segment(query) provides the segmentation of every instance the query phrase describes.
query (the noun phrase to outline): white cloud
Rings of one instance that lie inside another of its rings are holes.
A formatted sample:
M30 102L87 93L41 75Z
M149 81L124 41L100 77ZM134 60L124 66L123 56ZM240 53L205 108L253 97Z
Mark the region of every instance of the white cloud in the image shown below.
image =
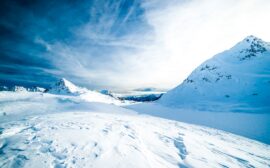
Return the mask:
M270 16L270 1L264 0L241 0L237 1L233 0L195 0L191 1L175 1L165 6L163 0L161 4L157 0L152 5L149 1L145 4L146 10L146 17L149 24L154 28L155 36L155 42L143 53L141 57L148 57L143 63L153 66L152 72L145 73L145 84L148 82L160 87L172 87L180 83L194 68L207 59L218 53L231 47L236 43L245 37L252 34L270 42L270 22L267 21ZM147 72L147 66L140 71ZM154 61L155 65L151 65Z
M144 20L149 26L148 28L137 26L138 31L133 31L121 37L110 34L110 30L113 26L115 15L109 17L105 16L95 25L91 22L81 27L76 32L80 38L87 41L71 47L64 44L58 45L55 50L56 55L61 55L65 61L55 61L55 63L70 74L84 78L84 81L93 82L100 86L109 87L115 89L128 89L144 87L170 88L177 85L188 76L193 69L205 60L222 51L231 47L236 43L245 37L252 34L270 42L270 22L268 21L270 17L270 1L266 0L202 0L180 1L146 0L142 5L145 10ZM100 51L87 47L87 42L94 42L99 45L111 46L112 50L108 51L100 49ZM127 19L135 9L131 8L126 17L122 20L127 23ZM113 12L119 8L119 4L115 4ZM122 22L121 25L126 24Z

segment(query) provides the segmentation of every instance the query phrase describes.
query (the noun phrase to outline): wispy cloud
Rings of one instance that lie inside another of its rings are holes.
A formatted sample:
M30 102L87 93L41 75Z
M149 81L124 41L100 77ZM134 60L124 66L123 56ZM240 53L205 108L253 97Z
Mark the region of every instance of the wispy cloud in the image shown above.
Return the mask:
M270 41L270 25L267 20L270 15L270 1L264 0L241 0L237 1L231 0L181 0L164 1L160 0L130 0L110 1L102 0L84 1L77 3L70 1L58 1L44 2L25 4L17 2L7 3L10 11L19 11L21 18L10 13L2 16L0 22L1 32L7 36L0 41L1 52L5 53L10 50L14 52L2 56L7 60L12 57L5 64L15 64L14 60L28 60L38 67L38 62L50 64L44 64L45 76L64 77L69 78L79 84L94 88L129 89L147 87L170 88L178 84L198 65L215 54L229 48L247 35L253 34L266 40ZM32 69L25 67L25 72ZM20 19L19 23L15 22ZM18 40L16 43L12 42Z

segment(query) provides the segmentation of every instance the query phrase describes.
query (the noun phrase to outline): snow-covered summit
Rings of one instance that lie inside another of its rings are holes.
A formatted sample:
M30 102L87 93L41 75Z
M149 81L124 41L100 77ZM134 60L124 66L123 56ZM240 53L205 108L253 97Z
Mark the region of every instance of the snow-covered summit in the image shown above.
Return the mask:
M50 89L47 90L48 93L55 94L65 95L72 96L78 96L79 98L89 102L100 102L110 104L116 104L118 105L123 103L123 102L116 98L108 95L103 94L93 90L89 90L86 88L81 87L77 86L71 82L64 78L61 78L59 81L52 85Z
M265 52L270 49L270 47L269 43L265 42L261 39L252 35L248 36L240 42L234 46L231 50L241 53L241 55L242 56L238 57L241 61L245 60L250 59L259 55Z
M87 92L87 89L86 88L82 88L77 86L71 82L64 78L61 78L61 79L51 86L51 87L48 91L49 93L58 94L71 94L76 95L81 94Z
M270 109L270 100L269 102L270 93L270 44L254 36L249 36L230 49L216 55L203 63L198 67L178 86L170 91L161 98L159 102L166 105L196 107L208 110L228 110L222 105L226 105L229 109L237 110L235 111L261 110L268 111L265 109ZM223 108L218 109L219 106Z
M267 42L265 42L261 39L253 35L250 35L248 36L241 41L240 43L241 43L245 42L251 44L257 43L261 43L262 44Z

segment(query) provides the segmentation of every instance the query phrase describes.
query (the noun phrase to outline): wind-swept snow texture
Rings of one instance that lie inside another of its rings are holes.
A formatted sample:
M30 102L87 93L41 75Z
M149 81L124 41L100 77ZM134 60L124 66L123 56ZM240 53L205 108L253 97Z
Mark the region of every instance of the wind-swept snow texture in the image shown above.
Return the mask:
M206 61L193 71L183 83L162 96L160 100L158 100L161 104L172 107L185 107L202 110L213 111L224 111L247 112L270 112L270 43L265 42L258 38L253 36L249 36L230 49L221 53Z
M1 92L0 97L0 107L2 114L0 120L0 167L25 167L29 168L56 167L93 167L98 168L109 167L122 168L173 167L180 168L189 167L224 167L270 167L270 146L265 144L242 137L214 129L198 126L142 115L137 115L134 111L108 104L83 102L75 96L53 95L45 93L39 93L19 92L15 93L7 92Z
M235 112L205 111L201 111L193 109L179 108L174 108L163 106L157 103L143 103L137 104L127 106L125 107L136 111L142 114L148 114L154 116L187 123L200 125L218 129L226 131L243 136L260 141L265 143L270 144L270 113L253 113Z

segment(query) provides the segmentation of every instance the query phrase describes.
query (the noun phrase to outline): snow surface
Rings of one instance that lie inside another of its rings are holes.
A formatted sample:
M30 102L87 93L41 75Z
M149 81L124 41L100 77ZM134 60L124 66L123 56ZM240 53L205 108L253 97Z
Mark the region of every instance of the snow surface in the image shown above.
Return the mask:
M258 38L253 36L249 36L230 49L221 53L206 61L193 71L184 82L161 97L158 101L160 104L170 107L185 107L208 111L224 111L247 112L270 112L270 43L265 42Z
M40 167L114 167L118 168L123 167L201 167L270 167L270 146L262 143L229 133L214 129L143 115L139 115L134 111L108 104L89 102L84 101L77 96L55 95L46 93L30 92L0 92L0 110L2 114L0 118L0 167Z
M191 109L183 108L173 108L164 106L158 103L143 103L139 104L135 104L124 107L136 111L141 114L146 114L154 116L168 119L183 122L199 125L206 126L217 129L226 131L260 141L267 144L270 144L270 113L250 113L223 111L201 111L190 108Z

